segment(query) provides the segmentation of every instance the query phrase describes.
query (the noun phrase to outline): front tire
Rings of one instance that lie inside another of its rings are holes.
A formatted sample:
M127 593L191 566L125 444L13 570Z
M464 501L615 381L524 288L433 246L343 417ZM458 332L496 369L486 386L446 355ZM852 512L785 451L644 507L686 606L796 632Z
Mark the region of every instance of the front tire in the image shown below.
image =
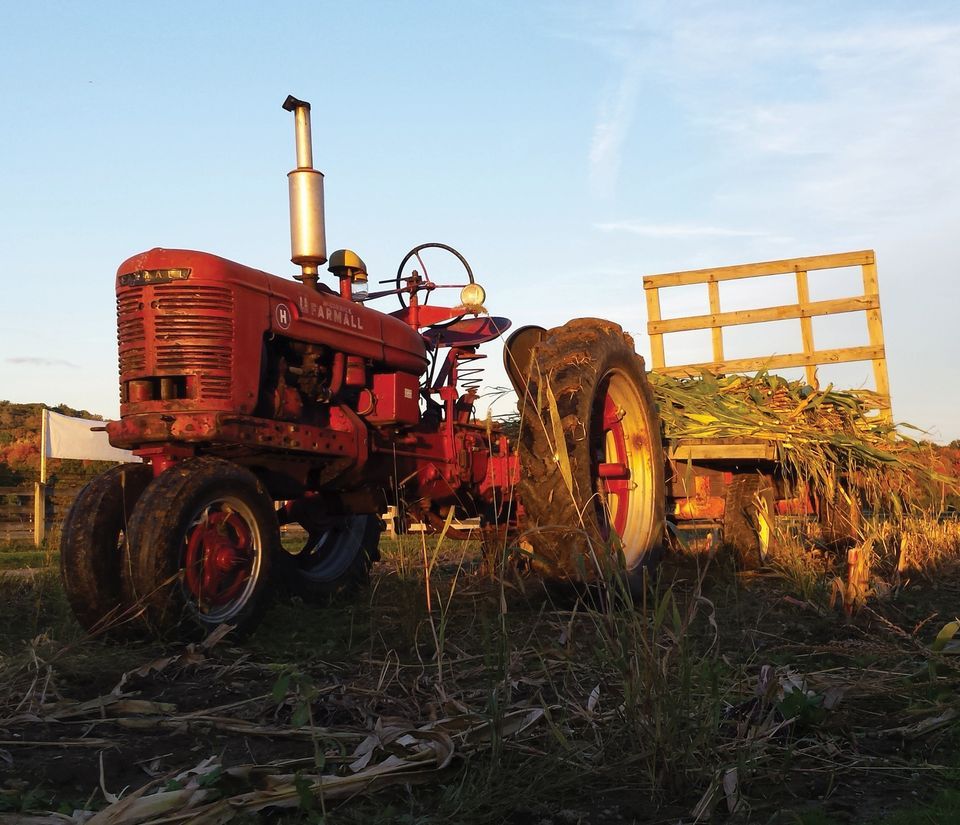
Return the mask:
M535 362L528 395L520 399L523 429L520 440L521 500L528 516L524 534L534 549L534 560L552 579L590 581L603 572L605 550L621 551L628 574L637 574L660 557L664 535L664 459L658 416L641 357L635 353L632 340L617 324L597 319L577 319L547 332L531 356Z
M127 527L136 503L152 479L152 470L148 464L128 463L111 468L88 483L74 499L62 528L60 551L61 577L68 602L80 625L87 631L102 630L114 618L120 618L123 604L121 581L121 571L126 562L128 547Z
M230 462L210 457L185 459L159 476L140 499L130 525L131 558L123 581L126 600L141 607L141 622L157 635L176 629L199 628L207 633L221 624L231 624L240 636L256 626L270 599L272 563L280 549L279 528L272 500L253 473Z

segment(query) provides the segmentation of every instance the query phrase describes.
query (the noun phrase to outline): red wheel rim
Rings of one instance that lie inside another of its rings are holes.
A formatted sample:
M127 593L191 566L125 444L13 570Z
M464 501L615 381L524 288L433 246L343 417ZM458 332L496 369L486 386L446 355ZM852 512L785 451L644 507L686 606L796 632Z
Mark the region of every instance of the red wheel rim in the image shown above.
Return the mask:
M188 593L201 612L228 606L243 596L259 565L259 553L254 532L247 520L228 506L221 504L205 508L187 531L184 564L184 582Z
M595 399L590 435L593 452L592 478L599 526L603 538L609 542L616 540L623 552L628 568L632 568L650 548L662 526L655 523L656 497L664 494L656 483L657 473L654 443L660 436L652 428L648 402L636 380L629 372L614 367L604 376Z
M610 537L610 531L622 537L627 526L630 492L630 473L625 430L623 424L624 413L616 404L608 386L603 394L602 419L598 459L595 473L601 493L603 516L600 523L605 526L606 539Z

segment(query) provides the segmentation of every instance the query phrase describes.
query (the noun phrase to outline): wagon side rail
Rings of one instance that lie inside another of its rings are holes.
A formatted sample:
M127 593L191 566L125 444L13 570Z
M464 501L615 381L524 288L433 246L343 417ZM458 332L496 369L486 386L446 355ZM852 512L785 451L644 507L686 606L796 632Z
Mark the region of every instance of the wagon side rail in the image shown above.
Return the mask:
M818 388L817 366L848 362L872 362L879 415L888 420L892 415L875 255L873 249L851 252L650 275L643 278L648 314L648 332L654 371L675 376L691 376L706 371L718 374L755 372L762 369L804 368L807 382ZM801 330L802 352L733 359L724 358L723 331L725 327L797 319ZM719 282L791 273L796 277L797 303L742 310L722 312ZM865 312L869 341L867 345L819 350L815 347L812 317L854 312ZM828 300L810 301L807 272L860 266L863 285L863 294ZM672 332L711 329L712 361L668 366L665 361L664 336ZM665 319L661 317L660 289L694 284L707 284L710 313Z

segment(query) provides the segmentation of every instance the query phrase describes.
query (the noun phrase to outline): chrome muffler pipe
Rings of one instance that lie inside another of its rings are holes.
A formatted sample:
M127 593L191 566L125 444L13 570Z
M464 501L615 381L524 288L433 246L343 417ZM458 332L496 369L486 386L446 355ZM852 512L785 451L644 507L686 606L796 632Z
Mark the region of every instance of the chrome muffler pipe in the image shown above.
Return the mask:
M294 113L295 119L296 149L297 168L288 173L291 241L291 261L301 267L301 275L295 277L310 285L316 286L320 266L327 261L325 233L323 182L323 174L313 168L310 103L288 96L282 105L284 109Z

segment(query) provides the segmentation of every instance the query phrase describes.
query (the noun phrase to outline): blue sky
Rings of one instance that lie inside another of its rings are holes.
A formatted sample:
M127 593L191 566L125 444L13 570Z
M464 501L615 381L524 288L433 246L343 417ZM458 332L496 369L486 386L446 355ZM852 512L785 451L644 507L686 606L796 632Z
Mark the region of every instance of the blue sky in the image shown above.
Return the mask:
M642 2L608 3L4 3L0 9L0 45L6 66L0 77L0 248L0 398L71 405L117 415L113 275L118 263L153 245L202 249L283 275L290 274L285 174L293 165L292 122L279 105L288 92L313 102L315 162L326 175L328 246L355 248L376 277L389 277L408 248L429 239L451 243L467 256L488 293L488 308L519 323L557 324L579 315L610 317L635 334L639 351L647 354L643 274L866 248L877 250L894 413L944 441L960 437L958 220L960 204L960 6L923 1L910 3ZM793 300L789 283L740 282L720 289L724 310ZM730 336L727 356L797 350L798 332L756 329ZM814 324L818 347L865 343L863 324L854 315ZM690 288L664 304L665 315L706 312L706 294ZM844 275L810 281L814 299L851 293L856 284ZM667 347L676 362L708 359L703 340L693 335ZM869 383L868 365L821 374L844 387ZM492 367L487 384L506 383Z

